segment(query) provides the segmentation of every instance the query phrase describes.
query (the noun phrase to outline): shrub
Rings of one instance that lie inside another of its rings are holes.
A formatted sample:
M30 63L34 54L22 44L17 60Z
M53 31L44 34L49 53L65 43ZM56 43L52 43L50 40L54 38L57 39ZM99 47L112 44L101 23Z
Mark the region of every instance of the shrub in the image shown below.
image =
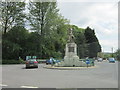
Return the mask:
M2 60L2 64L23 64L25 62L22 60Z

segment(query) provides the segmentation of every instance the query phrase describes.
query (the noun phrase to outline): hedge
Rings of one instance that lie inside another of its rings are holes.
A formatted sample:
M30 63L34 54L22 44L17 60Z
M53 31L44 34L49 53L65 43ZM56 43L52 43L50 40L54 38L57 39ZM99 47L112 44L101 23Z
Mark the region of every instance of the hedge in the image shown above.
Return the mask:
M26 62L23 60L2 60L2 64L24 64Z

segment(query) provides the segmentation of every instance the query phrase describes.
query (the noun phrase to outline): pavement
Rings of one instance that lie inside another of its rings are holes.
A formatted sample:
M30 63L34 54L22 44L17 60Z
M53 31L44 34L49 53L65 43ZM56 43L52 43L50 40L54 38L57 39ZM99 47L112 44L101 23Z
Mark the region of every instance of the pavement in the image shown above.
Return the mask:
M45 64L39 64L39 68L35 68L25 69L25 65L24 64L12 65L3 65L0 68L0 69L2 68L2 82L0 82L0 86L3 88L118 88L118 62L114 63L109 63L108 61L98 62L97 61L95 62L96 68L84 68L77 70L66 70L50 69L42 68L46 66Z

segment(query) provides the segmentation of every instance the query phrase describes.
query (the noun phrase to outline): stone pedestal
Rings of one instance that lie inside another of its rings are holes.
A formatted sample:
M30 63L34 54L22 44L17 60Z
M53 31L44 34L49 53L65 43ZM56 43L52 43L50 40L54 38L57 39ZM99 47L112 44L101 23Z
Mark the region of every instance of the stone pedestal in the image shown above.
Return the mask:
M64 61L60 62L55 64L55 66L59 66L58 67L60 66L65 67L77 67L86 66L86 63L81 61L79 61L79 57L77 55L77 45L73 42L69 43L67 43L66 46L65 52Z

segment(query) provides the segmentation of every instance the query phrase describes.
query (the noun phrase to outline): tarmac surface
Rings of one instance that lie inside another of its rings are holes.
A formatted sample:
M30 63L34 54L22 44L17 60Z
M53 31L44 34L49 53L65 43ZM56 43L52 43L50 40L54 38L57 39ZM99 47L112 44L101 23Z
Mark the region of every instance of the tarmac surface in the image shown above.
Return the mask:
M2 82L0 82L0 86L3 88L118 88L118 62L114 63L109 63L108 61L98 62L96 61L95 63L96 67L94 68L82 68L78 70L65 70L53 69L49 69L43 68L47 65L45 64L39 64L39 68L35 68L25 69L25 64L11 65L2 65L1 69L2 67Z

